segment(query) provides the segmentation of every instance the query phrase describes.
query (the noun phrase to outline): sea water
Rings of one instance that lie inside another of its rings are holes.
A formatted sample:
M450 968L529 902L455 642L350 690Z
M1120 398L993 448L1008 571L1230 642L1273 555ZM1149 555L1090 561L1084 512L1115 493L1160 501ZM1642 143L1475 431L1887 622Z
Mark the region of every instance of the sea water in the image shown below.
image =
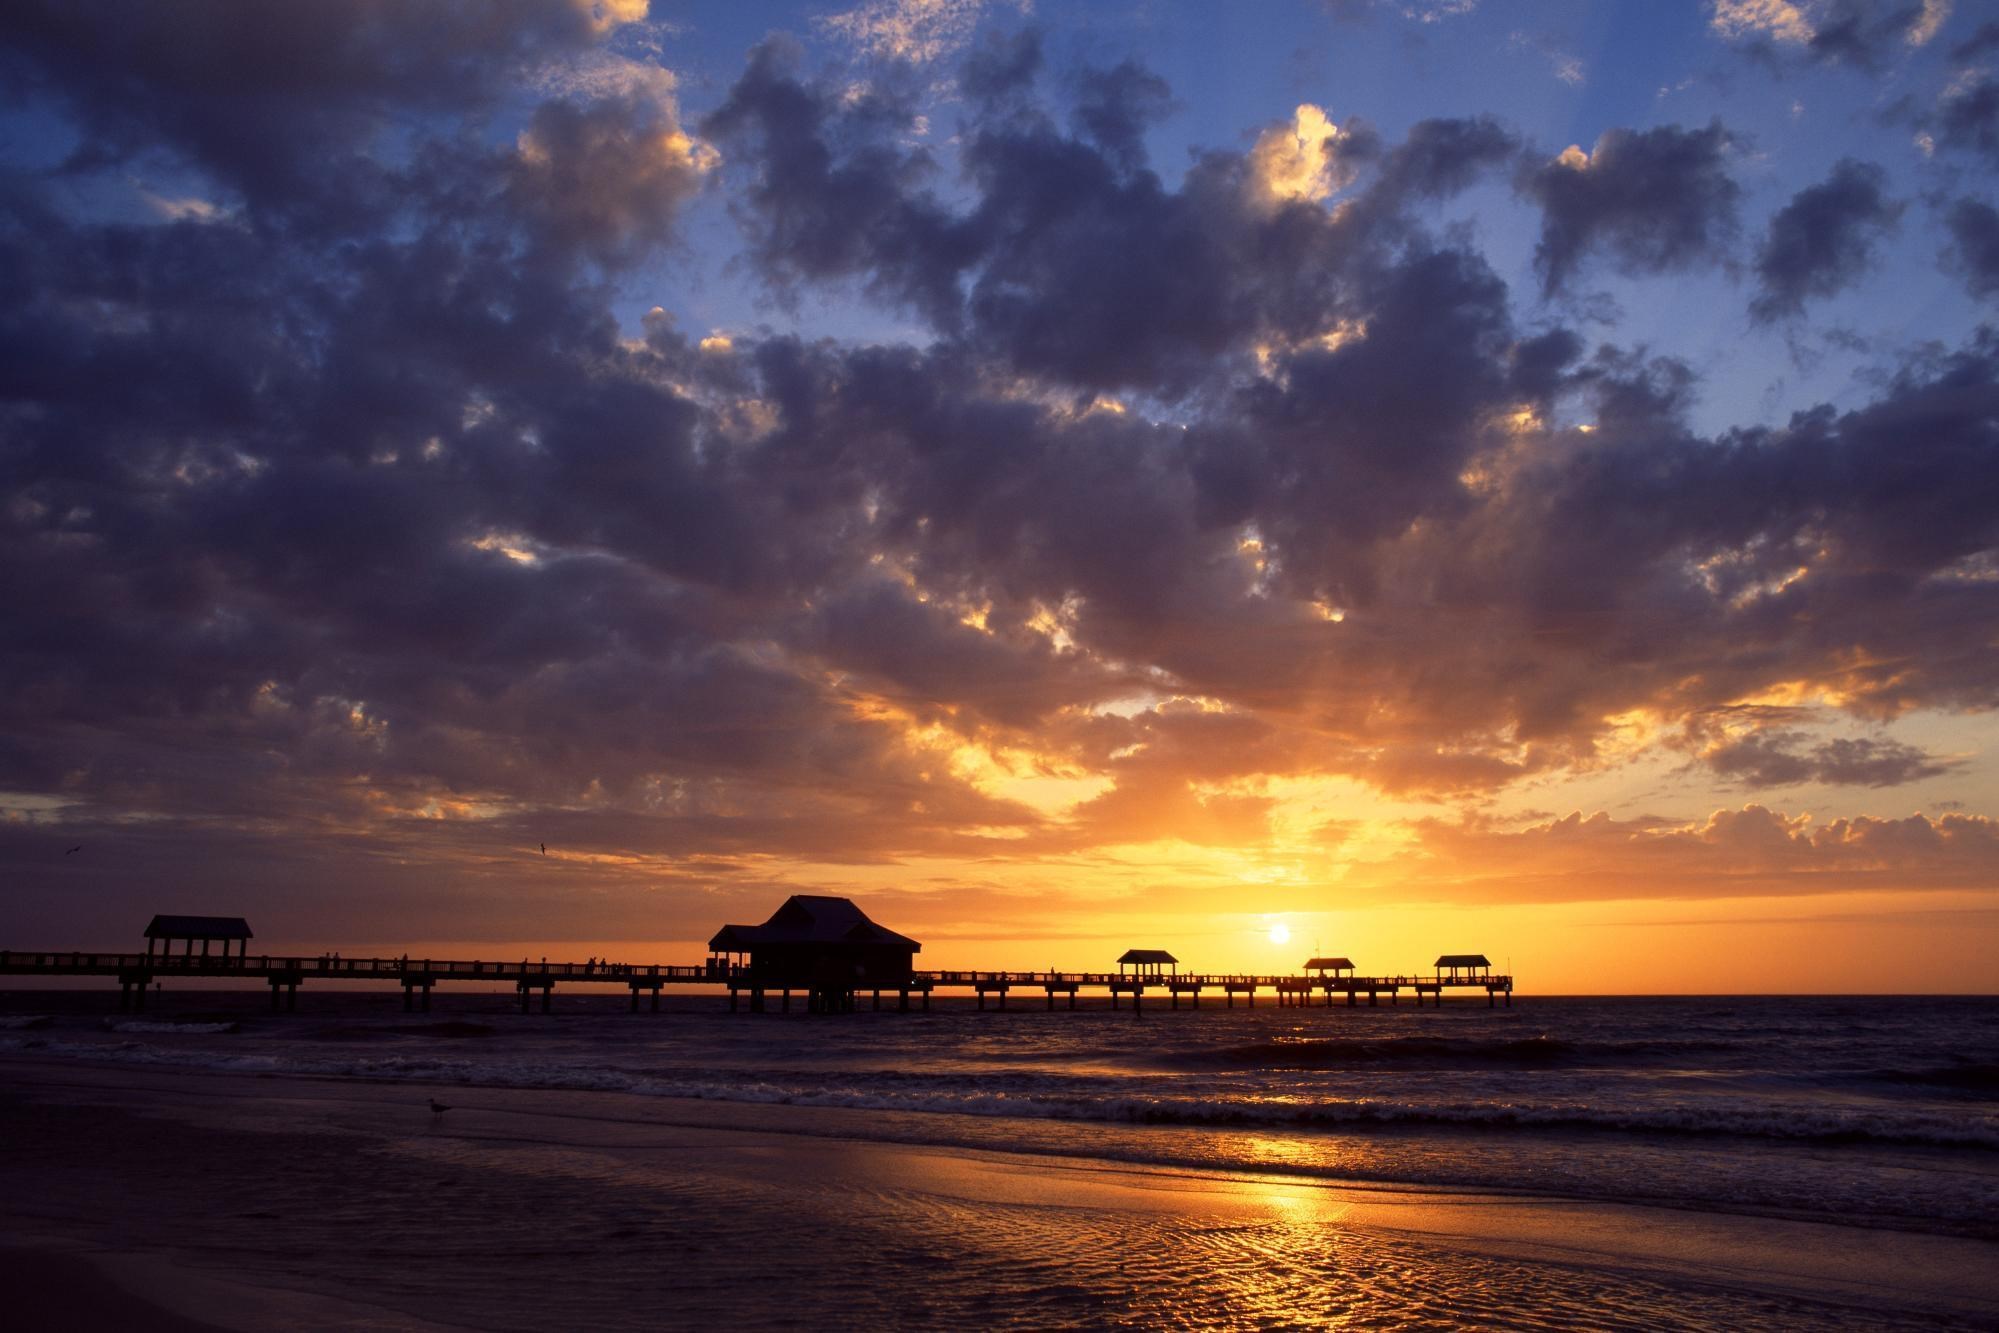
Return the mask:
M145 1014L108 1014L99 995L0 993L0 1047L58 1059L477 1088L604 1090L691 1103L847 1108L824 1127L833 1135L1314 1179L1637 1203L1999 1239L1999 1000L1980 998L1518 998L1509 1010L1466 999L1435 1006L1183 1007L1044 1009L1037 995L1004 1011L940 997L928 1013L869 1009L841 1016L730 1013L719 996L668 996L661 1012L627 1013L624 995L557 994L554 1014L518 1014L512 994L439 991L433 1012L406 1014L396 993L303 992L298 1013L270 1015L257 993L165 994Z

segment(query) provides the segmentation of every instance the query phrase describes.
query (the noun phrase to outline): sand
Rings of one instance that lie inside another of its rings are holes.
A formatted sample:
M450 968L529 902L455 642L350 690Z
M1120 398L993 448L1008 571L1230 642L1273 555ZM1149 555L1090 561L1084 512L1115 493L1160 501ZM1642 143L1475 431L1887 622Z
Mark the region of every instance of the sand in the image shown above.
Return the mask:
M1508 1196L1366 1188L1276 1176L1174 1172L1106 1161L874 1141L866 1112L670 1101L612 1093L445 1088L109 1066L0 1056L0 1233L7 1290L37 1315L23 1326L189 1329L339 1328L910 1327L974 1320L985 1326L1564 1326L1989 1327L1999 1322L1999 1244L1793 1221Z

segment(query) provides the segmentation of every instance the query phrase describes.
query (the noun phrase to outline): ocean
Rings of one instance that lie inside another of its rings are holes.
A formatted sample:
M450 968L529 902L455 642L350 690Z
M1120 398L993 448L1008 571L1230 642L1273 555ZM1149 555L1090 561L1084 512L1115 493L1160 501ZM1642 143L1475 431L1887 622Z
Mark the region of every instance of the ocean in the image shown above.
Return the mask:
M942 998L929 1013L868 1012L837 1016L728 1014L720 997L669 996L661 1013L627 1013L624 995L557 994L553 1015L519 1015L510 994L439 993L431 1013L405 1013L395 992L302 992L297 1014L270 1015L260 993L169 993L146 1014L106 1014L105 997L74 992L0 995L0 1052L49 1066L239 1076L361 1088L377 1103L426 1088L456 1107L506 1109L522 1090L564 1093L563 1107L636 1107L647 1124L1032 1158L1169 1179L1220 1179L1446 1198L1462 1196L1673 1209L1673 1215L1825 1224L1920 1248L1923 1237L1999 1242L1999 1000L1980 998L1516 998L1513 1006L1254 1008L1043 1011L1038 998L1002 1011ZM1694 1326L1729 1317L1683 1280L1602 1320ZM1837 1324L1822 1309L1777 1305L1762 1312L1772 1326ZM1072 1272L1055 1285L1099 1313L1123 1308ZM715 1311L754 1323L788 1321L736 1292ZM1014 1304L974 1309L1026 1312L1023 1322L1069 1323L1017 1290ZM1416 1303L1380 1306L1414 1320L1440 1313ZM1253 1248L1234 1262L1297 1264Z

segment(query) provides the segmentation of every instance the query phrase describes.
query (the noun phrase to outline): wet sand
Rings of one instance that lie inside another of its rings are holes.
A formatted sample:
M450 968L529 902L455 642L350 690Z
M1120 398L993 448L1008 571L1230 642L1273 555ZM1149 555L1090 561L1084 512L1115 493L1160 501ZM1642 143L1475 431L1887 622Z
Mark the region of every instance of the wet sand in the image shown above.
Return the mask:
M613 1093L446 1088L120 1067L0 1056L0 1242L10 1247L7 1287L47 1311L89 1300L63 1327L316 1328L814 1327L913 1326L972 1320L995 1326L1482 1327L1989 1327L1999 1320L1999 1244L1802 1222L1509 1196L1365 1188L1276 1176L1168 1171L1105 1161L870 1141L868 1112L675 1101ZM433 1095L454 1108L436 1117L425 1103Z

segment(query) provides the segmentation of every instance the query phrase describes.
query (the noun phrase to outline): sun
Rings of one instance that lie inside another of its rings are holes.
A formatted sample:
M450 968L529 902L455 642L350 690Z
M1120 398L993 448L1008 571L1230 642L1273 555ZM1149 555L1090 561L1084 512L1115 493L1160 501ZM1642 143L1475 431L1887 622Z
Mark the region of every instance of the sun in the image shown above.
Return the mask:
M1291 933L1287 925L1281 922L1272 924L1268 932L1268 938L1273 945L1282 945L1290 941Z

